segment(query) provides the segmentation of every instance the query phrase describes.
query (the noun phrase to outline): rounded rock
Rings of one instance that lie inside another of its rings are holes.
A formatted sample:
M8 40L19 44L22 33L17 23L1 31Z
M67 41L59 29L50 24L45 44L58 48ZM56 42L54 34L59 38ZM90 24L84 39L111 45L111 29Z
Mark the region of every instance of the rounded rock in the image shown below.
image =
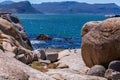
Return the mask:
M110 63L108 67L108 69L112 69L112 70L120 72L120 61L114 61L110 62Z
M106 68L105 70L104 66L98 65L96 65L92 67L87 73L87 75L98 76L103 77L105 73Z
M83 59L86 65L91 68L92 66L97 65L102 65L106 67L107 67L110 62L114 60L120 60L120 47L119 49L120 43L120 18L112 18L99 22L89 22L85 24L82 30L82 45L81 50Z

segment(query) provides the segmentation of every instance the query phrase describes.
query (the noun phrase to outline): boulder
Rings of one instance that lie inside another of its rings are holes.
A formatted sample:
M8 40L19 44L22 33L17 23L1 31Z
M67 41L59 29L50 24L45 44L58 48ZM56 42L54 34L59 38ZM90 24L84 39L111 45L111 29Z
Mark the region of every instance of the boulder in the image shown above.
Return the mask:
M17 31L16 33L18 33L15 35L20 36L15 39L18 40L24 48L24 47L31 50L33 50L33 48L32 48L31 44L28 38L28 37L19 19L17 17L11 14L3 14L3 15L1 15L1 18L4 19L3 21L4 21L4 23L8 24L8 22L9 22L9 25L10 25L10 22L12 25L11 25L11 29L13 29L13 28L17 30L13 30L11 32L14 32L15 33L15 31ZM12 36L14 36L14 34L11 34ZM7 20L6 22L4 20ZM8 34L10 34L9 31ZM5 27L4 25L3 27ZM19 37L21 37L20 39ZM7 21L9 21L7 22ZM6 32L7 33L7 32Z
M81 50L83 59L85 63L88 67L91 67L95 65L102 65L106 67L107 67L110 62L114 60L120 60L120 47L119 49L120 43L120 18L111 18L103 21L97 22L89 22L84 25L82 31L82 45Z
M52 40L52 37L49 36L45 34L41 34L36 38L39 40Z
M120 61L114 61L110 62L110 63L108 67L108 69L112 69L112 70L120 72Z
M14 53L16 58L21 61L25 63L29 63L33 61L34 55L31 50L33 50L29 40L25 31L19 19L11 14L8 14L4 13L6 14L1 14L0 17L0 43L1 47L0 47L4 52L8 51L6 52Z
M97 76L104 77L104 76L106 69L105 70L104 66L98 65L93 66L89 71L88 69L87 75Z

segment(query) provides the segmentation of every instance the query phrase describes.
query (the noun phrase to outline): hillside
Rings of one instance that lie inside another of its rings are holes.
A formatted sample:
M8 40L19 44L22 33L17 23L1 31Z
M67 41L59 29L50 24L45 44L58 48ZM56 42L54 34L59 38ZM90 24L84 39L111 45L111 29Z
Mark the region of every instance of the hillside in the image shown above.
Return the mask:
M67 14L72 13L70 14L83 13L93 13L97 14L95 13L106 14L116 14L120 13L120 7L117 5L113 3L105 4L94 4L82 3L71 1L68 1L64 2L50 2L38 4L33 4L33 7L40 11L41 11L45 13L60 13L65 14L65 13Z
M0 3L0 5L11 4L15 2L12 1L4 1Z
M22 1L22 2L13 3L9 4L6 4L2 5L4 4L0 5L0 12L5 12L18 13L40 13L42 12L38 11L34 8L32 6L30 3L31 2L26 1Z

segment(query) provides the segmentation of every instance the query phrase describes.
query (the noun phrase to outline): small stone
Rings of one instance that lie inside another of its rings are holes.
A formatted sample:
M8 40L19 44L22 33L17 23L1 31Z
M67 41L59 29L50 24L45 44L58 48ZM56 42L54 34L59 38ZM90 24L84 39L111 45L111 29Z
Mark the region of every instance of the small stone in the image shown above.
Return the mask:
M108 80L119 80L120 78L120 72L112 70L113 69L108 69L107 71L106 69L105 76Z
M58 54L56 53L46 53L46 59L52 61L50 62L54 62L57 61L58 57Z
M103 77L105 73L105 69L106 70L103 66L99 65L96 65L92 67L87 73L87 75L98 76Z

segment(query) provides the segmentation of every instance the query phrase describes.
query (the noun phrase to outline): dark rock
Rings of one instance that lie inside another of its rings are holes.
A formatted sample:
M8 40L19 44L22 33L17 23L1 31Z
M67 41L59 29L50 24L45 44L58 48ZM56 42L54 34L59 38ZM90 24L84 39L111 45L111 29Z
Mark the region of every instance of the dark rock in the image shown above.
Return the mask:
M41 34L36 38L39 40L52 40L52 37L49 36L45 34Z
M58 64L57 68L61 69L68 68L70 67L66 64L59 63L61 64Z
M87 73L87 75L97 76L104 77L105 71L106 70L103 66L99 65L96 65L92 67Z
M32 62L34 57L32 52L28 50L19 48L16 48L14 51L14 52L16 56L14 57L24 63L28 63L27 64Z
M54 62L58 60L58 53L46 53L46 60L51 60L49 61Z
M116 60L120 60L120 46L119 48L120 44L120 18L112 18L99 22L90 22L85 24L83 28L82 35L82 45L81 50L83 59L85 63L88 67L91 67L95 65L102 65L106 67L111 61Z
M112 70L113 69L108 69L107 71L106 69L105 76L108 80L119 80L120 78L120 72Z
M39 54L37 54L37 57L40 59L45 60L46 58L46 54L44 50L39 50Z
M107 19L108 18L120 17L120 15L106 15Z
M71 38L62 38L66 41L73 39Z
M120 61L114 61L110 62L110 63L108 67L108 69L112 69L112 70L120 72Z

